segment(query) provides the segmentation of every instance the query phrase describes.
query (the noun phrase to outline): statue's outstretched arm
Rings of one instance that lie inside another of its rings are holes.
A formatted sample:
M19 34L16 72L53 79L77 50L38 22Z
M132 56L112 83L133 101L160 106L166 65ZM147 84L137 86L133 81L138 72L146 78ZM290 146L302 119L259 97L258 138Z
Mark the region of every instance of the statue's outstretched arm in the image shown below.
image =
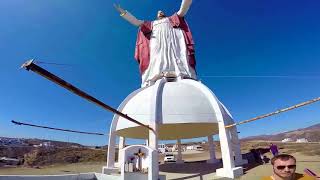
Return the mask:
M181 7L180 5L180 10L177 12L178 16L182 17L185 16L188 11L190 6L192 2L192 0L182 0Z
M118 12L119 12L121 17L122 17L126 20L132 24L136 26L138 26L142 25L144 21L140 20L139 20L135 17L129 12L120 7L120 5L118 5L114 4L114 6Z

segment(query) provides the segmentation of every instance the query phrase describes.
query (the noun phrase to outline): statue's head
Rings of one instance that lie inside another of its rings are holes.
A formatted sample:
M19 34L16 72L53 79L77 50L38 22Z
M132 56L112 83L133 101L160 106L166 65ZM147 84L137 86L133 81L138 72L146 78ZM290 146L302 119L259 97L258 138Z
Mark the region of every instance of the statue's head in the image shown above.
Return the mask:
M166 17L165 13L163 11L159 10L157 13L157 19L161 19Z

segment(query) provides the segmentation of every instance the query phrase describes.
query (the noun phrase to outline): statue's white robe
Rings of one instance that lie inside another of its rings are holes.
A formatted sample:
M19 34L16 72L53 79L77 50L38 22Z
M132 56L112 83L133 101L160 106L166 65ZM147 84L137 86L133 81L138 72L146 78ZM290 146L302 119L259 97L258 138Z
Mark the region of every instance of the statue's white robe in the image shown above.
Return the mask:
M165 74L171 76L196 79L196 74L194 69L189 65L188 60L187 50L182 30L178 28L173 28L169 21L169 18L163 18L163 19L152 21L152 35L150 41L150 63L147 69L143 72L142 77L142 87L154 82ZM182 0L181 6L177 14L181 17L185 16L193 0ZM144 21L136 19L130 12L126 12L123 18L130 22L132 24L136 26L140 26Z
M172 76L186 78L184 77L196 79L196 74L193 68L189 66L188 59L187 50L183 33L181 29L177 28L173 28L169 21L169 18L163 18L163 19L152 21L152 33L150 41L150 63L148 67L142 75L142 86L146 85L150 82L152 82L160 78L164 74L168 74Z

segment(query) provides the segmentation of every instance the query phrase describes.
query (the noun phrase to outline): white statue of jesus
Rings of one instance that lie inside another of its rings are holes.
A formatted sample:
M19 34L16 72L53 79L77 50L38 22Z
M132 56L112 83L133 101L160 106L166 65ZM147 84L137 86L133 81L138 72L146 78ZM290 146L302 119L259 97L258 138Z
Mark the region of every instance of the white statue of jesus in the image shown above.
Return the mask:
M115 8L120 12L120 16L134 25L139 27L139 30L136 44L135 57L139 63L141 75L142 75L142 87L154 84L154 82L162 77L175 77L196 79L194 48L194 44L190 30L184 18L193 0L182 0L181 6L179 11L168 18L163 11L158 11L157 16L157 20L151 21L143 21L136 18L130 13L119 6L121 5L115 5Z

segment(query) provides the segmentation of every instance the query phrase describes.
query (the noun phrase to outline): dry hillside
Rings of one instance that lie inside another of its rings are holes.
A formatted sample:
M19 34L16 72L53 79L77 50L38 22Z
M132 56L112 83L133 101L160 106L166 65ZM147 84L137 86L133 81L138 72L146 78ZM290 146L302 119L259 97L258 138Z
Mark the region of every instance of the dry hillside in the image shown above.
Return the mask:
M24 155L24 165L29 166L42 166L54 164L66 164L70 163L87 162L102 162L106 160L106 150L104 149L99 149L79 148L66 147L62 148L38 148Z
M280 141L286 138L290 138L294 140L301 138L305 138L310 142L320 142L320 123L309 127L295 130L281 133L273 135L265 135L255 136L244 138L241 140L246 141L258 140L273 141Z

